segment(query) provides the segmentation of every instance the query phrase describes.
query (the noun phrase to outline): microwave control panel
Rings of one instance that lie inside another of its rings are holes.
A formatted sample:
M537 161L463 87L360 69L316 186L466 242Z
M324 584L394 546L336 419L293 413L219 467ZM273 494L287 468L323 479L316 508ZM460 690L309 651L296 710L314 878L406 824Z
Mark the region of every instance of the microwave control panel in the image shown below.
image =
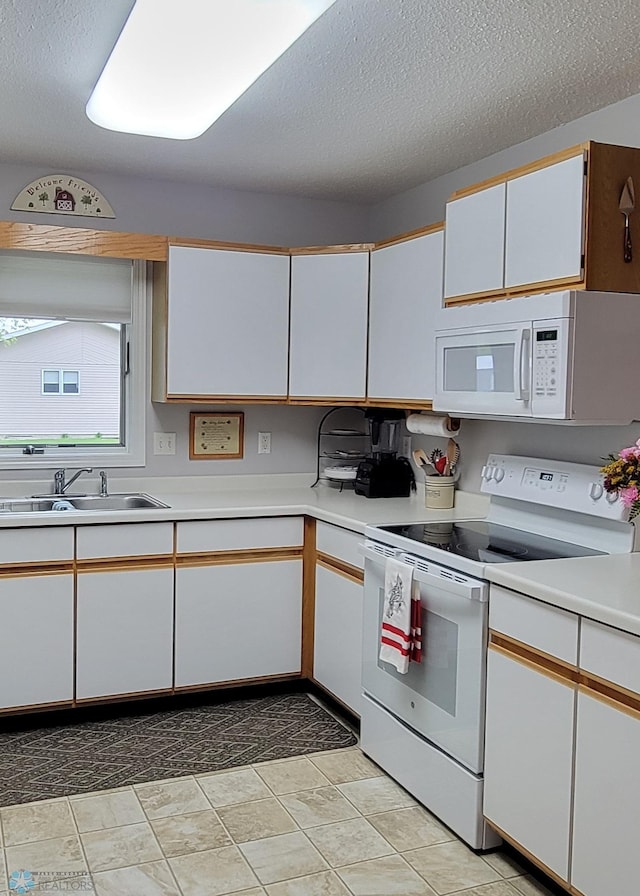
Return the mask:
M615 494L608 493L604 490L603 477L599 467L535 458L490 454L481 472L481 491L492 495L575 511L606 519L627 520L629 512Z
M532 360L532 400L534 407L533 415L565 417L568 397L566 393L567 373L567 354L570 341L568 337L569 319L557 319L559 320L538 321L533 323L531 348Z

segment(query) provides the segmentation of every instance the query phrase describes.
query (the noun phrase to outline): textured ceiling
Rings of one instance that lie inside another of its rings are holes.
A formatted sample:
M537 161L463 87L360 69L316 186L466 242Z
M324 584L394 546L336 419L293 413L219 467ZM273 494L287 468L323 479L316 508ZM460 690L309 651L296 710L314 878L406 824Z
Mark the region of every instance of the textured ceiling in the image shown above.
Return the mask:
M112 133L88 121L83 108L132 4L132 0L0 0L0 161L38 163L44 170L99 170L244 189L371 203L470 163L640 91L640 4L635 0L339 0L333 7L202 136L189 142Z

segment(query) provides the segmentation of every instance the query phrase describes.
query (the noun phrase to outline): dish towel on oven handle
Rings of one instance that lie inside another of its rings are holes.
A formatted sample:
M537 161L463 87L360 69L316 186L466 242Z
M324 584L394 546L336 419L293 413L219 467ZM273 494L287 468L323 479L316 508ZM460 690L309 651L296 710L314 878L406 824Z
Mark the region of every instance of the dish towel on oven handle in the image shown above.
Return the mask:
M422 655L421 636L421 609L418 586L413 580L413 566L390 557L386 562L380 650L379 659L394 666L399 673L407 674L410 660L421 662Z

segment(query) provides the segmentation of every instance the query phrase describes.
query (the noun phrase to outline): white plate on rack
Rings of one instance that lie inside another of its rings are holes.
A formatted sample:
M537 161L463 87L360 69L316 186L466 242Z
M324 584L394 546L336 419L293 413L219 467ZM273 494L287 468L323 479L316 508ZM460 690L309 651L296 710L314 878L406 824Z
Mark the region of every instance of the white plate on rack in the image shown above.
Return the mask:
M329 431L324 435L339 436L365 436L365 432L351 429L334 429Z
M348 481L355 480L357 473L357 466L334 466L332 467L327 467L323 472L323 476L328 479L336 481Z

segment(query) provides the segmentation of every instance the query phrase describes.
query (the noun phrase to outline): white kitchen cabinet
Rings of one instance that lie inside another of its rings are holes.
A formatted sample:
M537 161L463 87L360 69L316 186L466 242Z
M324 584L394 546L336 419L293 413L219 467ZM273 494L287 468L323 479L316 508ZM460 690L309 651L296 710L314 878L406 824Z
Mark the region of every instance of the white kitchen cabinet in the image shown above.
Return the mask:
M637 851L640 796L640 776L638 772L638 758L640 754L640 713L615 707L581 692L578 697L573 848L571 884L587 896L636 896L638 889Z
M6 569L0 585L0 625L4 638L0 659L0 710L73 701L74 597L73 562L74 552L74 530L72 526L4 529L0 541L0 566Z
M209 565L179 566L176 575L175 656L175 688L279 675L299 673L301 668L302 559L293 559Z
M419 236L374 250L371 257L371 275L369 317L368 395L370 399L424 401L433 399L435 369L434 342L435 318L442 306L442 287L444 252L444 232L441 225Z
M444 278L444 298L488 294L501 291L504 283L504 235L506 184L500 183L493 186L476 190L454 198L447 203L446 212Z
M24 575L3 579L0 588L0 627L3 633L3 645L0 654L0 708L23 707L62 702L71 702L73 698L73 616L74 598L73 573L66 573L47 575ZM36 544L45 535L44 531L33 535L33 530L21 530L31 536ZM6 532L10 539L13 533Z
M168 690L172 688L173 666L173 568L138 569L115 566L107 571L79 571L77 583L77 654L76 691L78 700L106 696Z
M497 178L454 193L447 205L445 252L445 304L492 297L501 298L570 286L601 292L639 292L633 265L624 262L623 244L624 218L617 209L621 191L628 177L640 178L640 149L588 141L507 172Z
M579 280L583 277L583 246L586 179L584 153L507 181L506 199L505 288L550 281Z
M507 835L517 845L521 845L547 868L567 881L568 875L572 782L573 739L575 688L490 648L487 672L484 811L485 817Z
M314 637L314 655L313 678L357 715L361 714L362 689L361 685L362 643L363 583L337 570L324 565L316 564L316 583Z
M293 255L291 262L291 311L289 395L293 398L319 398L324 397L364 399L366 390L367 327L369 284L369 251Z
M170 398L244 397L287 398L289 323L289 282L290 262L289 255L207 248L171 246L169 250L166 289L166 296L158 295L154 326L154 399L159 400Z

